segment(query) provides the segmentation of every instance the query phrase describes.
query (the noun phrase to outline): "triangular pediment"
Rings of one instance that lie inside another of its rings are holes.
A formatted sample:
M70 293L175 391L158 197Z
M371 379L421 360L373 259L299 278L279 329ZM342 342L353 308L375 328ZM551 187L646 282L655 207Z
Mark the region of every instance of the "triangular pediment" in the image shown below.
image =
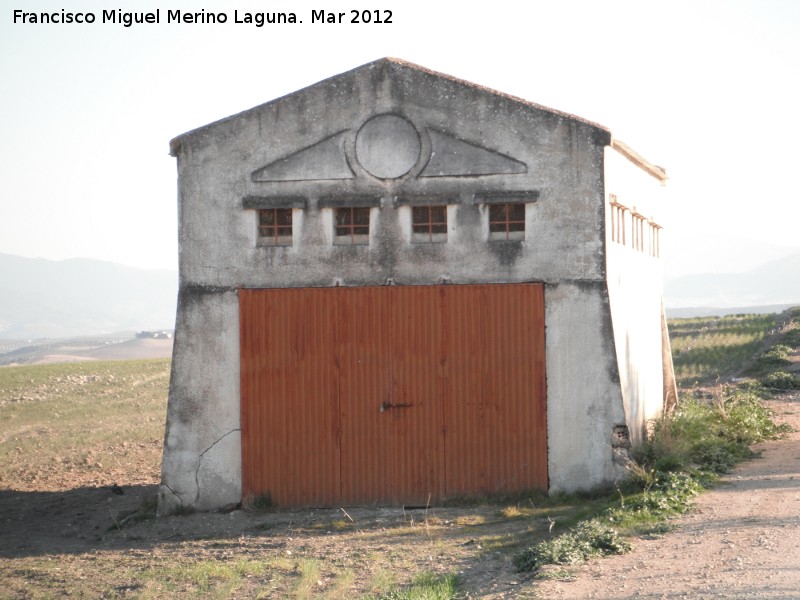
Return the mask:
M344 142L347 131L342 131L271 163L259 169L252 173L252 180L258 182L291 181L333 180L350 179L355 176L347 163L344 147Z
M429 129L432 150L430 159L419 177L475 176L501 174L514 174L527 172L527 166L522 162L474 143L468 142L433 129Z
M608 143L609 130L591 121L441 73L395 58L383 58L316 83L310 86L235 115L178 136L170 142L170 153L176 157L184 145L200 146L207 142L209 131L225 131L235 123L247 118L274 119L280 111L282 115L293 113L281 110L295 102L306 102L321 92L330 104L340 102L349 107L365 102L375 102L374 95L379 87L396 98L382 106L395 106L402 111L403 102L413 96L415 88L425 91L437 90L438 98L455 99L462 94L466 98L489 98L523 112L533 112L566 121L588 125L595 128L601 142ZM265 167L257 176L259 181L290 181L294 178L310 179L305 173L305 165L315 152L319 153L313 162L318 162L321 156L324 167L313 178L332 179L344 179L354 177L337 146L340 139L333 140L329 137L319 142L321 147L312 149L310 154L300 157L289 154ZM423 177L447 176L433 173L453 171L453 167L442 161L446 156L436 158ZM514 169L504 161L491 161L486 156L478 157L484 171ZM455 134L453 138L481 148L481 141ZM415 126L442 128L438 123L415 123ZM445 149L450 148L457 144L449 143ZM480 174L480 168L472 175ZM489 152L498 152L490 147Z
M527 164L494 150L435 129L421 127L396 114L382 114L371 117L352 131L345 130L292 153L253 172L252 181L259 182L336 180L355 178L352 164L357 164L367 173L379 179L395 179L411 173L419 177L476 177L490 175L527 173ZM351 132L355 138L354 150L349 156L346 138ZM421 143L421 135L427 135L429 143Z

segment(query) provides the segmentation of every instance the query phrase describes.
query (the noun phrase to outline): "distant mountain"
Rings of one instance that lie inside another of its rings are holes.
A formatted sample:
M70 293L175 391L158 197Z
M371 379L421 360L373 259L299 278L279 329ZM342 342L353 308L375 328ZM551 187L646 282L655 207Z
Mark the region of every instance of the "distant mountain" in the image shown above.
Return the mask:
M690 274L721 273L744 273L757 268L764 264L800 253L800 246L787 247L767 243L741 236L731 235L685 235L670 230L666 236L664 255L664 271L667 281Z
M687 307L742 307L763 305L796 304L800 305L800 252L767 263L742 273L716 273L689 275L673 279L665 284L665 304L668 308Z
M174 328L178 283L177 271L140 269L102 261L80 258L58 261L26 258L0 253L0 338L9 339L57 338L84 335L92 335L127 330L158 329L170 329Z
M73 259L58 261L25 258L0 253L0 339L20 339L59 338L94 335L126 331L170 329L174 328L178 283L178 271L140 269L92 259ZM800 305L800 251L741 273L712 273L687 275L668 280L665 286L665 306L671 310L687 307L698 309L711 307L724 308L788 304Z

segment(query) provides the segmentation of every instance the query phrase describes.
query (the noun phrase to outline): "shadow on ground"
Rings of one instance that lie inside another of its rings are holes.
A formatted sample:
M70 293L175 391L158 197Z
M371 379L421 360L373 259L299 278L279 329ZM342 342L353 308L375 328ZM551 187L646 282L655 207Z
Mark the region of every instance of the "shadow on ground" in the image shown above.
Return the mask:
M114 537L109 535L129 515L134 513L153 500L157 492L157 485L144 486L140 485L113 489L109 487L89 487L53 492L0 490L0 557L10 558L61 553L78 553L103 547L112 542Z

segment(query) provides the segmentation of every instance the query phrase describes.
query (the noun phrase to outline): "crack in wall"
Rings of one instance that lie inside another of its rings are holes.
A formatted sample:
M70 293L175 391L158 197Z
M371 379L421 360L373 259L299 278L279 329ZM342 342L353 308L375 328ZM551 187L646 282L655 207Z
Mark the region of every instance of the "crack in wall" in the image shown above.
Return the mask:
M162 482L160 486L165 488L174 496L180 501L180 496L168 485Z
M231 434L242 431L240 428L235 428L223 435L215 441L207 448L198 455L198 464L195 473L196 495L195 494L194 504L198 503L200 498L201 492L199 480L199 472L201 468L204 455L213 449L218 444Z
M180 508L182 509L184 505L180 496L168 485L162 482L160 485L157 512L158 516L165 516L175 512L174 508L170 507L166 499L166 494L165 490L168 491L172 498L176 500Z

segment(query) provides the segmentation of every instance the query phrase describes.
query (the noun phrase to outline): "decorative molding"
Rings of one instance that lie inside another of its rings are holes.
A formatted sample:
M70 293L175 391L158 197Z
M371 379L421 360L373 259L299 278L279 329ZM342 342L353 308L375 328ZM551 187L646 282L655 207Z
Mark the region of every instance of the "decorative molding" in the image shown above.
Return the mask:
M381 197L373 195L355 195L349 194L340 196L328 196L320 198L318 202L319 208L358 207L377 207L381 205Z
M476 193L474 197L477 203L488 204L499 204L512 202L517 203L532 203L537 201L540 195L539 190L533 190L529 191L510 191L484 192Z
M403 195L396 197L394 204L397 206L426 206L449 205L462 203L459 195L452 194L446 195L433 195Z
M476 143L470 142L429 127L426 136L420 137L418 130L407 118L394 114L378 114L362 123L355 135L355 143L347 141L351 130L344 130L290 154L254 171L251 176L253 182L309 181L352 179L356 177L351 164L360 172L365 172L379 179L397 179L410 174L423 178L450 177L478 177L490 175L507 175L527 173L528 169L526 164L514 158Z
M334 180L351 179L355 177L347 162L344 146L347 131L342 131L273 162L253 172L251 177L254 182L292 181Z
M244 209L261 209L284 208L289 208L304 209L308 206L306 198L297 196L268 196L248 195L243 198L242 203Z
M455 177L492 175L499 174L519 174L527 172L527 165L511 157L471 142L466 141L436 130L428 128L428 132L430 136L432 147L431 157L419 177L444 177L451 176Z

